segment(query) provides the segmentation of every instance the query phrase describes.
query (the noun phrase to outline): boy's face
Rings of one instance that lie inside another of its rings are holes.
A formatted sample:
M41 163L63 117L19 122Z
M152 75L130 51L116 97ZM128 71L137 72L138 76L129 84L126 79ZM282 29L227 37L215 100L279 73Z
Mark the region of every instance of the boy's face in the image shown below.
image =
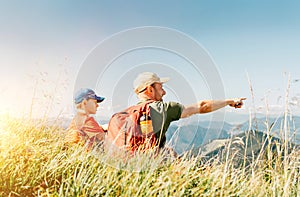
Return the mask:
M97 100L93 99L88 99L86 102L85 106L85 110L87 114L96 114L97 108L99 106L97 102Z

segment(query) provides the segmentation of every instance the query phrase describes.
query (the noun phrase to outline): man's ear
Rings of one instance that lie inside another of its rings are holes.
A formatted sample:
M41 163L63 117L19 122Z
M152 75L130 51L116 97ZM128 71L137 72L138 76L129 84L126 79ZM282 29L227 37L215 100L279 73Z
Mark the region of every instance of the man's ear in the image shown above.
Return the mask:
M153 89L152 91L152 86L147 86L146 90L148 93L152 93Z

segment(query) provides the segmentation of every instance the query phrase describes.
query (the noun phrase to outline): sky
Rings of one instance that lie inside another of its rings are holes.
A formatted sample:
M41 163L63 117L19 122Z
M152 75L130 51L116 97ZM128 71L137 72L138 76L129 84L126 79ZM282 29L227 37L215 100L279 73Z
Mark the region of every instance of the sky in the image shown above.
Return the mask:
M248 1L244 0L212 1L82 1L75 0L61 1L56 0L50 1L10 1L0 0L0 44L0 73L1 77L0 92L0 114L8 114L14 116L22 115L35 117L64 115L69 116L73 113L72 97L75 89L78 76L82 74L82 67L100 46L108 43L107 51L95 54L100 58L105 58L122 46L117 43L110 47L111 40L131 30L146 27L159 27L177 33L198 43L214 64L221 78L215 83L222 83L225 98L247 97L244 108L240 110L226 109L226 116L232 118L233 113L245 118L250 113L274 114L285 111L285 104L289 102L289 110L295 115L299 115L300 101L300 74L299 69L300 55L300 3L296 1ZM213 98L211 86L215 85L205 79L205 74L194 73L191 64L176 53L156 48L141 48L116 57L104 74L98 73L97 84L93 86L97 93L107 97L106 102L100 105L98 116L108 116L125 106L117 103L133 104L136 100L133 92L113 101L113 97L127 84L132 84L131 77L139 71L147 70L156 71L160 74L173 76L169 84L166 84L167 95L165 100L177 100L185 104L194 100ZM189 87L194 95L190 97L179 93ZM139 35L125 41L127 46L139 40ZM170 36L167 41L178 43L177 39ZM188 46L183 49L190 51ZM87 82L90 76L86 76Z

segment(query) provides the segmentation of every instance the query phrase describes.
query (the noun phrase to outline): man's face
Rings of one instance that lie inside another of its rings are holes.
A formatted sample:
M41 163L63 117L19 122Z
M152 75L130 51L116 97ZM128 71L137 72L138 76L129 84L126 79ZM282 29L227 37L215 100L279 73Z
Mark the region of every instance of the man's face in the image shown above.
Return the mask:
M163 88L162 83L154 83L153 85L152 83L153 91L153 96L154 100L160 101L164 100L162 98L166 93L166 92Z

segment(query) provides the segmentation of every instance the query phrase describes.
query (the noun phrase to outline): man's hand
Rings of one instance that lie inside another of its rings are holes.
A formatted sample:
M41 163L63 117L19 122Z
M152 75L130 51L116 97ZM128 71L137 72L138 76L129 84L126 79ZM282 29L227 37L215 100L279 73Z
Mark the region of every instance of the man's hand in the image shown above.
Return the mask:
M232 102L229 103L229 106L236 108L241 108L243 105L243 100L245 100L247 99L243 97L241 98L232 99Z

